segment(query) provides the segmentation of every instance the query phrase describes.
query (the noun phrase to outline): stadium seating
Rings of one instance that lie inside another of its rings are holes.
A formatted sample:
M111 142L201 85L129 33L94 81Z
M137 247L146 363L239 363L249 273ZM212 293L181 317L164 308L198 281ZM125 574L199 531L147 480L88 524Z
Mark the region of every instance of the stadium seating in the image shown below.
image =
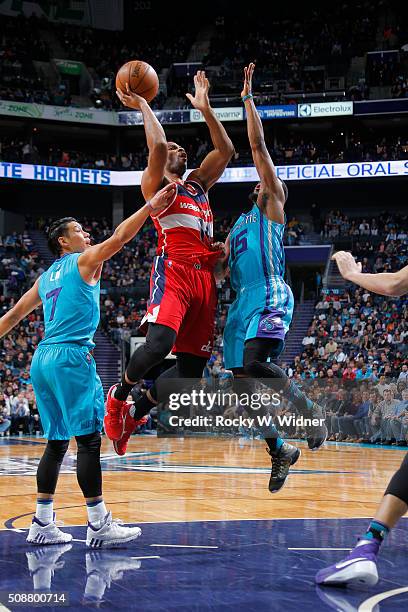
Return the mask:
M197 22L190 21L188 29L183 21L164 14L155 14L153 22L136 36L130 27L122 32L110 32L64 24L49 24L34 17L2 18L0 56L3 61L0 70L0 99L60 105L68 105L75 97L75 104L86 105L93 102L98 108L120 108L114 93L114 77L119 67L131 58L142 58L153 65L161 76L162 86L159 96L153 103L154 108L188 107L184 93L192 86L192 75L181 75L172 68L173 64L190 61L203 62L212 81L211 95L215 104L228 105L228 99L238 99L242 77L242 65L255 58L259 69L255 76L255 89L261 96L260 101L266 104L295 102L310 99L318 100L364 99L377 96L380 87L382 97L401 97L406 95L405 63L406 59L405 45L408 41L406 16L404 11L377 0L375 2L343 3L331 7L329 22L325 11L311 10L299 15L298 22L277 16L271 21L258 12L246 11L245 19L239 11L221 19L210 11ZM92 83L88 93L75 91L69 78L62 73L52 84L46 64L58 56L83 63ZM363 58L362 70L356 78L352 63L354 58Z

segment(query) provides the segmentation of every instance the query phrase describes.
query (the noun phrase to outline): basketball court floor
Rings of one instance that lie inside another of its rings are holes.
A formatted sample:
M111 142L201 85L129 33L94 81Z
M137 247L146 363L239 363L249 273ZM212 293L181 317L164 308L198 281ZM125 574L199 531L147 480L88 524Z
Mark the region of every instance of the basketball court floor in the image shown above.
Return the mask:
M379 567L381 580L374 589L361 590L316 588L313 580L316 570L343 558L364 530L392 473L399 465L407 449L329 443L318 453L310 453L301 442L303 454L281 492L273 496L268 492L269 460L261 440L209 437L166 439L145 435L132 438L128 455L122 458L115 455L108 440L103 440L104 499L115 516L127 523L141 525L143 535L125 548L96 551L85 548L86 513L75 478L75 445L71 446L63 465L55 501L57 518L74 537L72 545L33 547L26 544L25 539L35 505L35 472L45 442L38 438L0 438L0 445L0 587L3 610L34 609L33 604L25 603L23 608L7 601L4 594L43 593L67 593L64 609L75 610L91 608L146 611L311 610L368 611L408 610L408 520L403 519L384 544Z

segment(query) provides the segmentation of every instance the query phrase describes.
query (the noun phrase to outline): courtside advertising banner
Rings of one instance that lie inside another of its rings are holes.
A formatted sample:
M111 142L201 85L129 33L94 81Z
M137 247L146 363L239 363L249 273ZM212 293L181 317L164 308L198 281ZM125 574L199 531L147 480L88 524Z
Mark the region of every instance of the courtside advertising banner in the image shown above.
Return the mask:
M276 105L274 106L257 106L257 111L261 119L266 120L275 119L279 119L296 118L298 115L298 109L297 105ZM245 114L246 117L246 111Z
M343 102L311 103L298 104L298 115L300 118L323 117L349 115L353 115L353 101L345 101Z
M89 185L127 187L137 186L141 184L142 171L117 171L50 166L31 164L23 164L7 162L0 162L0 179L43 181ZM302 181L343 179L400 177L408 176L408 160L397 160L399 161L325 164L276 166L276 171L279 178L285 181ZM236 183L259 182L259 177L254 167L232 167L225 170L219 181L221 183ZM186 172L187 176L191 169Z
M222 108L214 108L213 110L218 119L223 122L228 121L239 121L243 120L244 116L243 111L243 107L224 107ZM201 112L193 108L190 112L190 122L205 122L204 118Z

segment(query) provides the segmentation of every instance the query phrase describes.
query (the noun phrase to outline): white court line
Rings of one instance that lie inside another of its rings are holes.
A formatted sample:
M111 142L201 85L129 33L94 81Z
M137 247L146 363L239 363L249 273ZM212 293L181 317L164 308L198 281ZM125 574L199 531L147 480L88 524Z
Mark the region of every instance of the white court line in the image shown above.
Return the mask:
M373 596L363 602L358 608L358 612L373 612L374 609L377 609L376 606L378 603L393 596L408 592L408 587L403 587L401 588L395 589L383 592Z
M151 547L161 547L182 548L188 548L209 549L216 549L220 548L218 546L196 545L189 545L169 544L150 544Z
M80 542L86 542L86 540L73 538L71 541Z
M330 550L339 551L350 551L353 549L349 548L333 548L329 547L325 548L301 548L298 547L294 548L288 548L288 550L311 551L326 551Z
M131 559L139 560L148 559L159 559L162 557L158 556L132 556Z

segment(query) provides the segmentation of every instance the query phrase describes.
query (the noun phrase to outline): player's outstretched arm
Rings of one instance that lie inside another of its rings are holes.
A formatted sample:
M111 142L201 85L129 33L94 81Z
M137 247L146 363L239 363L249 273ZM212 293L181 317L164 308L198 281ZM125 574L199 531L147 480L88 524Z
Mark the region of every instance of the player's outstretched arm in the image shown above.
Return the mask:
M0 338L8 333L23 319L42 303L39 295L38 288L39 280L37 279L33 286L23 295L13 308L10 309L4 316L0 318Z
M336 261L337 265L342 276L346 279L368 290L382 295L398 297L408 292L408 265L397 272L393 273L386 273L370 274L361 272L361 263L357 263L351 253L343 251L339 251L333 255L332 259Z
M214 148L204 159L200 166L189 175L189 179L199 181L207 192L218 180L224 171L234 153L234 147L226 131L220 121L219 121L209 103L208 93L210 85L204 71L198 71L194 78L195 90L195 96L187 92L186 96L194 107L202 113L209 129L211 138Z
M123 105L142 111L147 144L149 152L148 165L143 174L141 187L144 196L146 200L150 199L163 185L168 154L167 149L167 141L165 133L162 126L147 102L143 97L131 92L128 83L126 85L127 93L125 94L119 90L115 91Z
M250 63L249 66L244 68L244 83L241 96L244 102L247 118L247 125L248 135L254 163L261 181L261 188L258 203L261 207L266 209L270 219L279 223L285 223L284 210L285 196L281 180L277 177L274 165L265 143L264 132L261 120L256 109L252 95L252 78L256 64Z
M176 187L175 183L170 183L154 195L151 200L131 216L123 221L115 230L111 237L99 244L87 248L78 258L78 266L82 277L86 280L92 278L99 266L121 250L125 244L134 238L149 216L149 215L156 216L170 204L176 195Z

